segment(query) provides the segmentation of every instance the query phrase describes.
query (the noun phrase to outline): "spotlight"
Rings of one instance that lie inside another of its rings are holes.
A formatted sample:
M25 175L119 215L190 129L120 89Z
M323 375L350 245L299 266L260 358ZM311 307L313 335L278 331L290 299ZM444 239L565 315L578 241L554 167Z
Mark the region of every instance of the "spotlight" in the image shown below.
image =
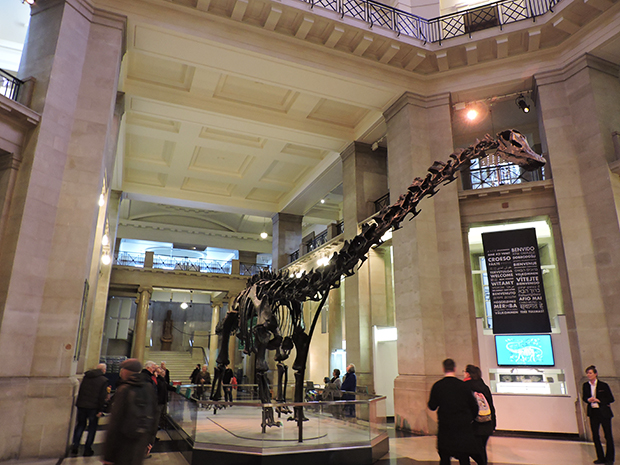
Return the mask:
M469 109L466 114L467 119L468 119L471 121L475 120L477 118L478 114L478 112L474 109Z
M517 105L519 109L525 113L529 113L530 109L530 107L527 103L524 96L521 94L516 98L515 103Z

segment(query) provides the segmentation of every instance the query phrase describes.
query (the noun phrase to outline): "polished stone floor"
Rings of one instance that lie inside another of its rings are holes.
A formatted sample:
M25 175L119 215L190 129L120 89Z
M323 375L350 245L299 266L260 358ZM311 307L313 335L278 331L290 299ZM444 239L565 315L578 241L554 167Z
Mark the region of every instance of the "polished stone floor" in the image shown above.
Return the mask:
M524 438L503 437L498 436L489 438L488 451L490 464L497 465L590 465L596 457L592 443L576 441ZM390 442L390 453L377 462L377 465L417 465L438 464L438 458L435 448L435 438L431 436L421 436L400 437L392 431ZM161 438L157 443L151 458L144 461L145 465L187 465L180 453L171 451L171 443L165 431L160 431L157 435ZM105 432L100 430L97 435L95 447L95 457L67 457L62 461L62 465L93 465L101 462L101 445ZM59 465L59 461L49 461L49 465ZM48 465L46 462L34 462L38 465Z

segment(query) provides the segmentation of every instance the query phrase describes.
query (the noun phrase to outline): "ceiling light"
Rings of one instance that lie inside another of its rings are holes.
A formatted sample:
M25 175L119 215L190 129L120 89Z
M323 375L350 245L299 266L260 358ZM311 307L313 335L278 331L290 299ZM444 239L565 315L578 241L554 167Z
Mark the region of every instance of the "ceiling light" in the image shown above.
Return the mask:
M100 194L99 201L98 200L98 204L101 208L105 203L105 198L103 194Z
M109 254L106 253L102 255L101 260L102 264L105 265L109 265L111 262L111 258Z
M181 308L185 310L186 309L187 309L189 305L185 302L182 302L180 305Z
M478 115L478 111L477 111L474 109L469 109L466 114L467 119L471 121L475 120L476 119Z
M268 233L264 231L260 233L260 237L263 239L267 239L268 235Z
M102 245L105 246L109 245L109 238L107 234L104 234L102 238Z
M520 95L516 98L515 103L518 107L519 109L525 113L529 113L530 109L530 107L527 103L522 93L521 95Z
M322 204L326 203L325 202L325 199L321 199L320 202Z

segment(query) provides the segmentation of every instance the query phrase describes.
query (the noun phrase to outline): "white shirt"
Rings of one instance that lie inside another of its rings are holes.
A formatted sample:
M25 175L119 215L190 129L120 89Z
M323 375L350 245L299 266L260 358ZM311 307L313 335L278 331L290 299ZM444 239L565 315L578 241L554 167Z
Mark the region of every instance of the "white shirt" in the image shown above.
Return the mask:
M595 378L594 383L590 382L591 396L592 398L596 398L596 392L597 382L597 378L596 380ZM599 408L599 404L596 402L592 402L591 405L592 408Z

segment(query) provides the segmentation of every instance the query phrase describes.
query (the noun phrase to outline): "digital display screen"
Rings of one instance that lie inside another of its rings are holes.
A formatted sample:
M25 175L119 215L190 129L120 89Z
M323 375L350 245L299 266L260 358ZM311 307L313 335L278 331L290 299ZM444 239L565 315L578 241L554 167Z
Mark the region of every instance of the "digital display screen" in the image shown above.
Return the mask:
M547 334L537 335L495 335L495 341L498 366L555 366L551 335Z

